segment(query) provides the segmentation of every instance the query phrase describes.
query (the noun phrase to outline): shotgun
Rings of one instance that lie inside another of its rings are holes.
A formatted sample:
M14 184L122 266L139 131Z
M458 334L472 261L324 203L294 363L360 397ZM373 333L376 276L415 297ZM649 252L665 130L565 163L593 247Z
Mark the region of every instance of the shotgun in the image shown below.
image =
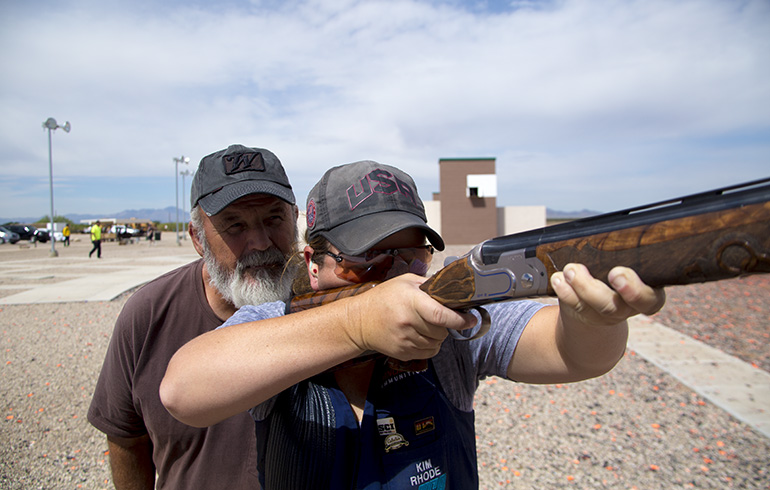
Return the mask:
M750 274L770 272L770 177L763 179L669 200L487 240L477 245L462 257L446 259L445 266L421 285L421 289L450 309L467 310L493 302L531 297L556 295L550 284L550 276L569 263L583 263L594 277L606 282L610 269L618 265L632 268L647 285L658 287L714 281ZM288 311L293 312L311 308L336 299L360 293L376 286L374 282L296 296L291 300Z

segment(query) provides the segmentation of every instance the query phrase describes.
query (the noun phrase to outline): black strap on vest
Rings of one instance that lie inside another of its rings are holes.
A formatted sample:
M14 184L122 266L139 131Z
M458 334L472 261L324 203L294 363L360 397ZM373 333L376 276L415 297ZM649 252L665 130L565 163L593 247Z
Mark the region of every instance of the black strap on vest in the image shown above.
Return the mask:
M272 411L267 436L265 459L265 480L266 488L278 490L317 489L330 487L329 469L335 465L335 429L336 421L331 399L327 389L310 381L297 384L282 393Z

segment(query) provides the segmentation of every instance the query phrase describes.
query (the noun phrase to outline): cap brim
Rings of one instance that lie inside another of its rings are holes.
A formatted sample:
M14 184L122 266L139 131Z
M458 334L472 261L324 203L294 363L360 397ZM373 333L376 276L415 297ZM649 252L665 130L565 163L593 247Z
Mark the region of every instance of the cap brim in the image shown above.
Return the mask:
M383 211L358 218L340 225L331 230L318 232L343 253L357 255L365 252L384 239L395 233L408 228L418 228L423 231L431 244L438 250L444 250L445 246L442 238L419 217L412 213L400 211Z
M228 185L219 190L200 199L198 203L208 216L216 215L235 201L243 197L254 194L269 194L277 197L292 205L295 205L295 199L292 189L277 183L269 181L248 180L234 183Z

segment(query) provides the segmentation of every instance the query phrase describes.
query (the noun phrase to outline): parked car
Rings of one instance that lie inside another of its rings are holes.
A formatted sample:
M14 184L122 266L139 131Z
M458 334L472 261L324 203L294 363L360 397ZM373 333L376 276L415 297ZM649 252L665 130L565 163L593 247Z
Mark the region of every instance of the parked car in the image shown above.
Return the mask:
M126 238L137 237L141 232L140 230L125 226L126 225L113 225L110 229L110 233L115 233L118 238Z
M0 243L4 243L8 242L12 244L16 243L20 240L20 236L15 232L5 227L0 226Z
M47 230L41 230L29 225L6 225L6 228L18 234L21 240L28 240L31 242L38 242L45 243L51 238Z

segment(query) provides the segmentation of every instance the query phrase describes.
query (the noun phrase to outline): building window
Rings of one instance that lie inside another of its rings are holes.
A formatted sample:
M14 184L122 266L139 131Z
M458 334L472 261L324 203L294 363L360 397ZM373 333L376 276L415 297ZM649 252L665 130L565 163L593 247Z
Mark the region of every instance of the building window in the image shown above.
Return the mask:
M477 198L491 198L496 197L497 191L496 174L468 174L466 177L466 197Z

